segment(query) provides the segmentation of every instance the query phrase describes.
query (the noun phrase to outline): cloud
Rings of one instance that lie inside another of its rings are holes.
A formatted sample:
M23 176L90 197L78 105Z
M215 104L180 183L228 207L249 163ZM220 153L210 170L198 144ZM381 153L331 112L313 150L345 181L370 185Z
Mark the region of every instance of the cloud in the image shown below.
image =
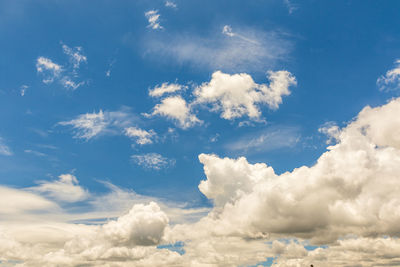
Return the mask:
M298 5L294 4L293 4L291 0L283 0L283 1L286 6L288 10L289 14L291 14L298 9Z
M75 70L79 69L81 63L86 63L87 61L87 57L83 54L83 50L82 47L77 47L71 48L68 46L64 44L62 44L62 48L65 55L66 54L69 58L70 63L73 65L73 69Z
M146 154L142 154L132 155L131 158L134 163L138 165L147 169L161 170L161 169L170 167L175 165L175 160L166 158L161 155L157 153L148 153Z
M211 71L220 70L226 72L257 72L276 67L277 63L286 60L292 48L292 42L287 39L287 34L274 31L263 31L255 29L242 27L233 32L231 26L227 25L223 35L220 30L203 35L196 35L192 33L174 33L172 32L167 35L161 34L145 36L142 42L143 56L144 56L161 63L166 62L169 66L174 63L180 66L190 67L197 69L205 69ZM133 43L137 40L131 40Z
M23 96L24 96L26 92L29 87L28 85L24 85L20 86L20 95Z
M204 168L205 178L199 185L199 189L213 204L211 211L196 222L169 223L168 209L157 203L134 204L129 211L99 225L95 224L68 223L66 218L84 216L80 214L56 214L60 207L42 196L20 189L0 188L2 199L0 206L1 219L0 234L0 258L2 262L17 261L24 266L115 266L221 266L256 265L273 258L275 266L358 266L399 265L400 243L399 239L400 197L398 193L400 166L400 97L377 107L366 107L346 126L338 130L336 144L329 146L313 166L303 166L279 175L275 173L273 168L264 163L251 164L243 157L232 159L210 154L202 154L198 157ZM111 206L119 206L121 199L135 195L122 190L113 190L117 192L93 202L109 208L107 199L115 199ZM177 242L182 245L183 254L170 250ZM16 221L17 215L23 216L30 221ZM130 201L146 200L139 197Z
M48 58L42 57L38 57L36 65L36 69L38 73L42 73L45 77L42 81L46 84L52 83L55 79L59 77L61 72L63 71L62 66L55 63L50 59Z
M234 151L246 152L247 153L253 153L263 151L263 152L268 151L285 148L291 148L295 146L299 141L301 137L299 128L295 127L287 126L274 126L266 129L262 131L257 131L256 133L248 134L242 137L236 137L234 142L229 142L225 145L227 149Z
M164 28L160 25L160 15L158 12L158 10L151 10L146 12L145 11L145 16L148 20L149 25L148 26L148 27L153 29L155 30L159 30Z
M168 118L173 120L177 122L178 126L184 129L191 127L197 124L201 124L203 122L197 118L196 115L192 114L190 108L187 104L185 100L180 96L170 96L161 100L161 102L154 107L153 111L150 116L160 115Z
M338 125L334 122L326 122L325 124L321 126L318 130L319 132L325 134L328 138L329 139L325 142L328 144L330 144L338 140L339 140L340 134L340 129Z
M107 134L122 134L125 128L129 127L137 118L132 114L128 108L124 108L117 111L102 111L90 113L82 114L73 119L69 121L63 121L58 123L59 125L66 126L72 126L73 129L75 129L75 133L74 138L76 138L88 140L100 135Z
M196 98L195 103L208 103L213 104L213 111L221 111L221 117L230 120L241 117L246 115L252 119L259 119L261 114L257 104L265 104L271 109L277 109L282 102L282 96L286 96L290 94L289 86L296 85L296 79L290 72L286 71L268 72L269 85L265 84L256 84L249 74L243 73L230 75L217 70L212 75L211 81L203 84L195 89L194 94Z
M0 155L9 156L11 156L13 154L10 148L4 143L4 140L1 136L0 139Z
M177 4L175 2L171 1L167 1L169 0L165 1L165 6L168 7L175 9L177 9Z
M183 89L187 88L188 87L179 84L173 83L171 84L166 82L161 85L162 86L157 86L152 89L149 90L149 95L152 97L160 97L164 95L165 94L174 93Z
M365 237L386 235L397 236L398 230L397 222L400 213L394 205L400 200L393 188L398 185L398 173L400 173L400 141L399 137L400 121L397 115L400 110L400 97L383 106L375 108L367 107L362 110L354 121L341 130L337 144L328 148L329 150L320 157L315 165L311 167L303 166L292 171L278 175L274 173L273 169L265 164L249 164L245 158L232 159L203 154L198 157L203 164L207 179L199 184L199 190L215 203L215 215L209 216L210 224L225 226L213 231L221 234L234 233L248 238L274 235L279 236L306 238L318 243L329 243L349 234Z
M74 81L78 76L78 71L80 67L81 63L87 63L87 57L83 53L82 47L76 47L72 48L62 43L63 53L68 56L69 62L70 65L61 65L54 63L51 59L43 57L42 56L38 58L36 64L36 68L37 72L44 76L43 82L46 84L50 84L57 80L64 88L75 90L84 85L87 81ZM22 96L22 90L21 93Z
M36 156L41 157L47 156L47 154L37 151L28 149L24 150L25 153L32 154Z
M125 129L125 135L132 138L136 139L136 143L140 145L151 144L153 143L153 139L155 138L156 134L153 130L148 131L135 127L129 127Z
M29 188L32 192L37 192L53 199L63 202L74 202L81 201L87 199L89 195L88 191L80 186L78 180L74 175L70 174L61 174L58 180L50 182L48 181L39 181L38 184L40 185Z
M392 91L399 90L400 88L400 60L396 60L395 63L395 67L392 69L386 72L386 74L381 76L377 79L377 87L378 85L380 91Z

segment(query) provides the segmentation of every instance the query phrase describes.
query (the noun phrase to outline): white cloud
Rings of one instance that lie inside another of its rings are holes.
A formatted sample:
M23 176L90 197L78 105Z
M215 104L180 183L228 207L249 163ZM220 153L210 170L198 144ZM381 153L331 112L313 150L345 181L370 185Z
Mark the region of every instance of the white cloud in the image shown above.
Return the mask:
M24 150L25 153L32 154L36 156L41 157L47 156L47 154L37 151L29 149Z
M153 139L156 137L156 133L152 130L148 131L135 127L127 127L129 128L125 128L125 135L132 138L136 139L136 143L140 145L151 144L153 143Z
M171 1L167 1L169 0L165 1L165 6L168 7L175 9L177 8L177 4L175 2Z
M137 118L126 108L116 111L104 111L100 110L97 114L96 112L83 114L72 120L59 122L58 124L64 126L72 126L75 130L74 138L84 139L88 140L94 137L98 136L102 134L121 134L125 128L129 127Z
M149 95L153 97L160 97L164 95L165 94L174 93L181 90L187 88L184 86L179 84L173 83L168 83L166 82L161 85L162 86L157 86L152 89L149 90Z
M318 130L319 132L325 134L328 138L329 139L325 142L328 144L330 144L334 142L335 141L339 140L340 134L340 129L338 125L337 126L335 122L326 122L325 124L321 126Z
M282 102L282 97L290 94L289 86L296 85L296 79L290 72L286 71L268 72L269 85L265 84L259 84L255 83L251 76L245 73L229 75L216 70L212 75L211 81L203 84L195 89L194 94L196 97L195 103L209 103L213 104L213 111L221 111L221 117L229 120L242 117L246 115L253 119L259 119L261 114L257 104L265 104L272 109L277 109Z
M151 115L153 116L156 115L164 116L171 119L176 121L178 124L178 126L184 129L191 127L197 124L203 123L195 116L197 115L192 114L190 108L187 104L185 100L180 96L170 96L162 99L160 103L155 106Z
M86 63L87 61L87 57L83 54L82 50L83 51L82 47L77 47L71 48L64 44L62 44L63 53L69 56L69 60L72 65L73 65L73 69L79 69L81 63Z
M287 126L274 126L261 131L257 131L256 133L248 134L242 137L236 137L235 140L226 144L226 148L230 150L251 153L263 151L263 152L268 151L285 148L291 148L295 146L299 141L301 136L299 128L295 127Z
M147 26L155 30L163 29L163 28L160 24L160 15L158 12L158 10L152 10L145 12L145 16L148 20L149 25Z
M23 96L24 96L26 92L29 87L28 85L24 85L20 86L20 95Z
M399 239L400 197L397 190L400 186L400 97L382 106L374 108L366 107L345 127L338 130L337 144L328 147L313 166L303 166L281 174L276 174L273 168L263 163L250 164L244 156L237 159L221 158L215 155L200 154L199 159L204 166L205 178L199 185L199 189L213 204L212 211L198 221L190 223L169 224L168 213L158 204L134 204L130 211L100 225L90 225L67 223L76 214L62 215L56 212L61 207L41 196L21 190L1 187L0 218L0 260L4 262L17 261L26 266L166 266L224 266L255 265L272 256L276 266L372 266L395 266L399 264L400 243ZM133 193L115 190L118 194L113 194L93 202L109 208L107 199L115 199L111 206L124 206L120 199L143 200L140 196L136 199ZM185 253L181 255L166 248L157 248L161 243L164 247L181 240ZM311 251L306 248L310 245L326 244ZM18 215L24 216L26 221L17 221Z
M84 200L89 197L88 191L81 187L77 179L74 175L70 174L61 174L58 180L54 181L39 181L38 184L40 185L29 188L31 191L40 193L46 196L59 201L66 202L75 202Z
M50 59L48 58L42 57L38 57L36 65L36 69L38 73L42 73L45 77L43 80L44 83L49 84L47 83L52 83L55 79L59 77L61 72L63 71L62 66L55 63Z
M4 140L1 136L0 138L0 155L11 156L13 154L10 148L4 143Z
M292 0L283 0L283 1L286 6L288 10L289 14L291 14L298 9L298 5L292 3Z
M166 158L161 155L157 153L149 153L145 154L142 154L132 155L131 158L134 163L142 167L149 169L159 170L165 168L171 167L171 166L175 165L175 160Z
M395 63L396 67L386 72L386 74L381 76L377 79L377 84L379 88L380 91L389 91L396 90L400 89L400 60L396 60Z
M249 164L245 158L234 159L220 158L214 155L200 155L200 160L204 165L207 180L202 181L198 188L209 198L213 200L216 207L214 215L209 217L212 224L224 226L213 231L222 234L234 233L248 237L257 237L266 235L295 236L302 238L310 238L314 242L333 242L340 237L350 234L367 237L372 234L376 236L382 235L397 236L400 212L396 206L400 199L393 188L399 186L398 177L400 170L400 121L397 115L400 110L400 97L381 107L373 108L367 107L362 110L356 119L340 132L338 144L328 147L329 151L323 154L313 167L304 166L277 176L271 167L264 164Z
M226 35L231 37L235 36L235 35L232 30L231 26L227 25L226 24L223 28L222 33Z
M43 57L39 57L37 60L36 67L38 73L44 75L43 83L48 84L52 83L57 80L64 88L69 89L75 90L87 83L84 81L79 82L72 80L71 76L75 78L79 76L77 72L80 67L80 63L87 63L87 58L82 52L82 47L77 47L71 48L64 44L62 44L62 47L64 54L68 55L70 66L65 66L54 63L51 59ZM24 89L23 93L25 93Z
M257 72L276 67L278 62L286 59L292 48L292 42L287 39L288 34L273 31L267 32L255 29L247 28L237 28L234 33L230 26L226 24L225 35L218 31L214 31L205 35L197 35L185 33L174 33L145 36L142 42L143 55L160 63L165 63L169 66L174 63L180 66L204 69L212 71L219 70L226 72ZM126 41L131 42L136 44L136 40L127 37Z

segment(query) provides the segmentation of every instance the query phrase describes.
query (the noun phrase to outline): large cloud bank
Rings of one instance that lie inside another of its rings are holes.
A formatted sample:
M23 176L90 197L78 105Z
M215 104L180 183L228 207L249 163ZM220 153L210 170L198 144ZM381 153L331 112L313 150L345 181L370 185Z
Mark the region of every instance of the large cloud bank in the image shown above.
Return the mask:
M193 223L170 224L166 213L155 203L134 205L128 213L101 225L86 225L63 222L51 225L52 235L45 235L41 227L33 228L40 233L36 236L23 234L32 231L32 227L0 227L0 261L23 266L232 266L256 264L265 261L269 257L274 257L275 266L355 266L400 265L400 194L400 105L400 97L376 108L366 107L346 127L335 132L335 143L310 167L304 166L277 176L272 167L262 163L252 164L242 157L237 159L221 158L216 155L201 154L199 158L204 167L206 177L199 185L200 191L215 204L212 210L204 217ZM56 209L44 197L35 209ZM168 244L182 243L182 251L169 249ZM24 193L31 199L35 199L34 193Z

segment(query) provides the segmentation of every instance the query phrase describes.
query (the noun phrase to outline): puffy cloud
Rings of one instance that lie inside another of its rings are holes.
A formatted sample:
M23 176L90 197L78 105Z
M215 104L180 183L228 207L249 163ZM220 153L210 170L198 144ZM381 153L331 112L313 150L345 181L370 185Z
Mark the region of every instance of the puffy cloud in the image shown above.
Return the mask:
M29 188L31 191L40 193L53 199L64 202L72 202L81 201L89 197L88 191L81 187L77 179L74 175L70 174L61 174L58 180L50 182L48 181L39 181L38 184L40 185Z
M157 86L150 90L149 91L149 95L153 97L160 97L165 94L172 93L179 91L185 88L186 87L179 84L174 83L170 84L166 82L161 85L162 86Z
M175 165L175 160L166 158L161 155L157 153L148 153L146 154L142 154L132 155L131 158L134 163L145 168L149 169L160 170L160 169L169 167Z
M195 89L194 94L196 97L196 103L212 103L214 111L221 111L221 117L229 120L244 116L246 115L253 119L258 119L261 113L257 104L265 104L272 109L277 109L282 102L282 96L290 95L289 87L296 84L296 79L290 72L286 71L268 72L269 85L255 83L251 76L245 73L229 75L216 70L212 75L211 81L203 84Z
M337 126L335 122L327 122L318 129L319 132L324 134L328 137L327 144L330 144L335 141L339 139L340 133L340 129L338 125Z
M201 124L202 122L193 114L191 112L190 108L184 99L180 96L170 96L162 99L160 103L155 106L151 115L159 115L164 116L173 120L177 121L179 127L185 129L193 126L196 124Z
M152 10L145 12L145 17L147 18L149 25L147 26L155 30L163 29L163 28L160 24L160 15L158 12L158 10Z
M400 201L399 197L393 189L399 187L400 159L400 121L397 115L400 110L400 97L383 106L374 108L366 107L359 114L356 119L341 131L337 145L328 147L329 151L325 152L312 167L304 166L277 176L271 167L264 164L249 164L245 158L232 159L202 154L199 158L203 164L207 179L200 183L199 188L208 198L213 200L218 209L213 210L215 214L204 221L222 227L214 227L214 232L222 234L236 234L248 237L256 237L273 235L282 236L294 236L302 238L309 238L314 242L331 242L349 234L368 237L383 235L397 236L399 231L397 222L400 218L400 212L397 206Z
M396 60L395 63L396 66L392 69L386 72L386 74L381 76L377 79L377 84L379 88L380 91L387 91L396 90L400 89L400 60Z
M97 114L96 112L83 114L80 115L76 118L69 121L63 121L58 123L59 125L66 126L71 126L75 129L75 133L74 137L88 140L96 136L103 134L120 134L125 130L122 130L126 128L136 120L136 117L126 108L116 111L104 111L100 110Z
M0 155L11 156L13 154L11 150L4 142L2 137L0 137Z
M156 133L152 130L148 131L135 127L127 127L129 128L125 128L125 135L129 137L134 138L136 139L136 143L140 145L151 144L153 143L153 139L156 135Z

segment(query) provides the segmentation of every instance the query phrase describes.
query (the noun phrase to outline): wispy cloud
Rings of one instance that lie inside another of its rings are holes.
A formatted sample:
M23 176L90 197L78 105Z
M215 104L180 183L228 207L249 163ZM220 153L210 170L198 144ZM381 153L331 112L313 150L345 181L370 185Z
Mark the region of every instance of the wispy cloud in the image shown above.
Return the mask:
M134 163L142 167L147 169L160 170L166 168L171 167L175 165L175 160L164 157L161 155L157 153L148 153L146 154L140 154L132 155L131 158Z
M284 126L273 126L261 131L235 138L235 141L229 142L224 146L229 150L234 151L239 151L242 153L253 153L270 151L278 149L287 148L291 148L295 146L299 143L301 136L300 130L298 127Z
M400 88L400 59L395 61L395 67L392 69L386 72L386 74L381 76L377 79L377 85L380 91L386 91L386 92L390 91L399 90Z
M102 111L90 113L82 114L71 120L59 122L58 125L67 126L71 126L75 131L74 137L76 138L88 140L100 135L107 134L122 134L124 131L124 129L130 126L137 120L137 116L131 113L130 108L124 108L117 111Z
M223 34L219 31L215 31L208 35L202 36L193 34L177 33L173 33L156 35L150 35L144 38L142 42L143 51L144 56L159 62L174 62L178 65L182 65L214 71L218 69L227 72L250 72L268 69L275 67L278 62L287 59L288 55L292 48L292 42L287 39L284 34L276 31L267 32L259 30L247 28L238 28L234 33L231 26L227 25L223 30Z
M50 59L42 56L37 58L36 67L37 72L44 76L42 81L46 84L50 84L54 82L54 81L58 81L64 88L74 90L78 89L82 85L86 84L86 81L75 81L78 76L78 71L82 63L87 63L87 57L83 53L83 49L80 47L76 47L72 48L62 43L63 53L68 56L69 64L61 65L54 62Z
M169 0L165 1L165 6L170 8L177 9L177 4L175 2L171 1L167 1Z
M0 139L0 155L9 156L11 156L13 154L11 150L5 143L3 138L1 136Z
M125 135L134 139L135 139L135 142L140 145L151 144L153 143L155 138L156 138L156 133L152 130L147 131L136 127L127 127L129 128L125 128Z
M146 12L145 11L145 16L147 19L149 24L148 27L153 29L155 30L159 30L164 28L160 25L160 15L158 12L158 10L151 10Z

